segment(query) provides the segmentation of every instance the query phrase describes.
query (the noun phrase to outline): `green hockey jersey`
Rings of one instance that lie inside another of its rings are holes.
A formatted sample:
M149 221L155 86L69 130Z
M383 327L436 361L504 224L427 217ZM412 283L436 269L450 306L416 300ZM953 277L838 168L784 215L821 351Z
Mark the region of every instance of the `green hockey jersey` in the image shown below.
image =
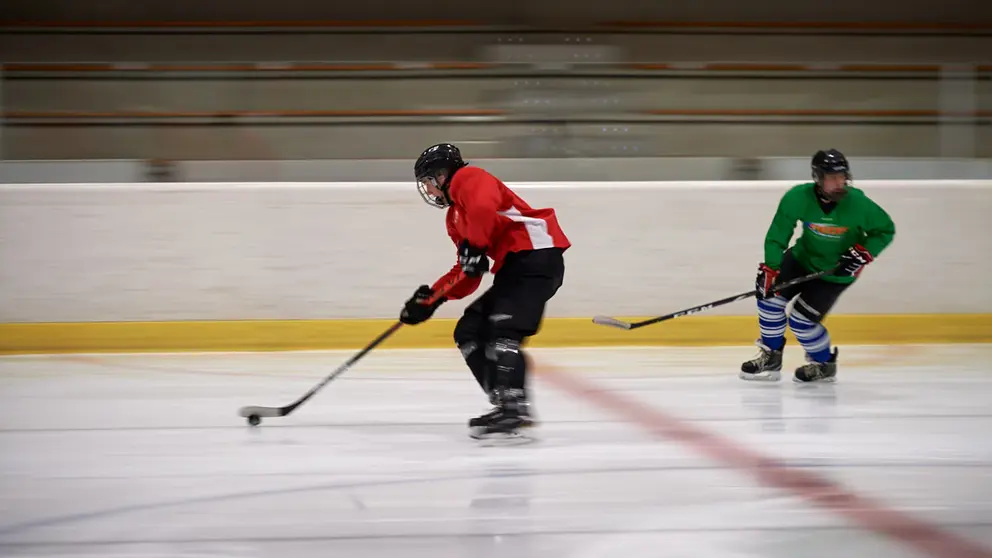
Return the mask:
M833 208L829 213L825 213L814 190L815 184L811 182L797 185L783 195L765 238L764 248L765 264L774 269L779 269L785 252L793 235L797 221L802 223L802 232L792 249L792 253L799 263L812 272L832 269L836 266L841 255L855 244L861 244L875 259L892 241L895 234L895 226L888 214L858 188L849 187L848 192ZM854 278L829 275L824 280L839 283L852 283Z

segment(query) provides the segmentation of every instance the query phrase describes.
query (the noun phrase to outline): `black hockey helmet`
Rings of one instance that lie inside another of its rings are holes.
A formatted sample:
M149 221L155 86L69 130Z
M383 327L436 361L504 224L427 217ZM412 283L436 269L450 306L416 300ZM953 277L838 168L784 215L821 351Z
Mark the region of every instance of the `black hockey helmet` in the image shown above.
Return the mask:
M452 204L447 193L452 177L456 171L466 165L458 148L451 143L440 143L427 148L418 158L414 166L414 172L420 194L427 203L435 207L444 208ZM441 196L431 194L428 190L428 184L441 191Z
M812 177L816 185L818 195L826 199L831 199L822 190L823 183L825 175L838 174L844 174L845 178L845 186L850 186L853 178L847 158L839 151L835 149L820 150L813 156L811 164ZM832 201L837 201L843 194L842 194Z

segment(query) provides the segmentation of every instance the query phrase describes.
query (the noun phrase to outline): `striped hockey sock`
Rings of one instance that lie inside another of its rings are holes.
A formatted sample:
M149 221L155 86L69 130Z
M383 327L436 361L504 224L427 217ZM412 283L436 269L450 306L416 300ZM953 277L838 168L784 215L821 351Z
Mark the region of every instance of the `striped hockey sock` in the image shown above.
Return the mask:
M817 362L827 362L831 356L830 348L831 342L828 331L821 324L812 322L799 312L793 310L789 317L789 325L797 339L811 358Z
M786 309L787 301L784 297L777 296L772 298L757 301L761 338L763 344L772 350L781 350L785 342L784 336L787 325Z

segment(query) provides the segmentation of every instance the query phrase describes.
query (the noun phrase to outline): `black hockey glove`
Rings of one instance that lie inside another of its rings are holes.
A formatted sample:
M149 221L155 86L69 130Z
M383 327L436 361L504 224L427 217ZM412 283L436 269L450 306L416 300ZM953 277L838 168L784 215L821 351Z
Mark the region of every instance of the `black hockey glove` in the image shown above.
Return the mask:
M861 244L856 244L843 253L839 259L837 267L833 274L844 277L852 277L857 278L863 270L865 265L874 261L872 256Z
M489 260L486 254L486 248L478 248L464 240L459 244L458 251L458 261L461 268L466 275L472 277L480 277L489 270Z
M415 325L423 322L429 319L440 305L444 303L447 299L442 297L430 305L426 304L427 300L432 296L433 292L431 288L427 285L421 285L410 299L406 303L400 315L400 321L405 324L410 325Z

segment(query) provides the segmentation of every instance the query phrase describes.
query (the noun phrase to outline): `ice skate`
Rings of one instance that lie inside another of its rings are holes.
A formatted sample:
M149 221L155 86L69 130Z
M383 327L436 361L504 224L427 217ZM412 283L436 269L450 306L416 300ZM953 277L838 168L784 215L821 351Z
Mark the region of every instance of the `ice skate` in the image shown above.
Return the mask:
M799 383L824 382L832 382L836 381L838 349L834 348L830 358L827 362L822 363L811 361L795 370L793 381Z
M536 425L537 420L532 411L531 401L525 396L517 400L517 404L520 410L520 414L521 418L524 422L524 427L531 427ZM487 392L490 405L495 408L487 414L469 420L469 426L474 427L484 425L482 419L498 411L500 405L498 396L496 390L491 390Z
M495 406L489 413L473 418L469 422L470 437L481 440L500 439L513 439L525 437L523 433L535 425L530 412L530 404L522 394L509 393L520 390L508 390L505 394L491 393L490 400Z
M742 363L739 377L744 380L755 381L779 381L781 377L782 360L784 345L782 349L776 350L770 349L759 340L756 343L760 350L758 355L754 358L746 362Z

